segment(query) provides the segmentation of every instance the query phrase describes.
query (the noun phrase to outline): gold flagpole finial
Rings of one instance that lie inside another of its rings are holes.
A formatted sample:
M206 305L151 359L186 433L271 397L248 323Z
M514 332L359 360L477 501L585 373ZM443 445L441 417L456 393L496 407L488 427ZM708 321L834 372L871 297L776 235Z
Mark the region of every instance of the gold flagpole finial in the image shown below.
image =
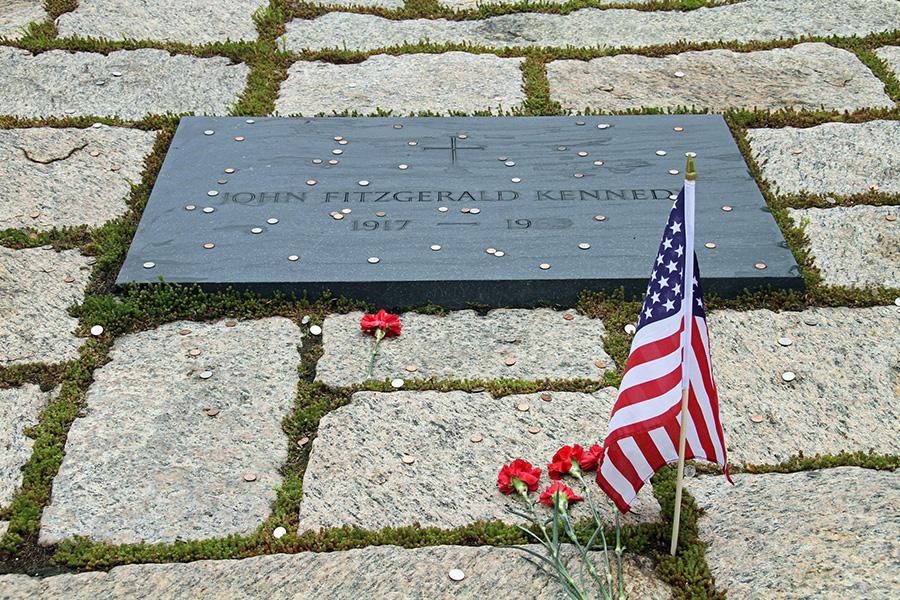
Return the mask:
M694 162L694 156L688 156L687 158L685 170L685 179L689 181L695 181L697 177L697 174Z

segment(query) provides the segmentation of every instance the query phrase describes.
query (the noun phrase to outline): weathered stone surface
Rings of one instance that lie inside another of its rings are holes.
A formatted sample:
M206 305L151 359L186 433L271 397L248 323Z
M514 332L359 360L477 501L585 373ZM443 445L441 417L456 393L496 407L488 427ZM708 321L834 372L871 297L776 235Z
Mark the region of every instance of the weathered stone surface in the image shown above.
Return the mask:
M889 68L893 71L896 76L900 77L900 46L885 46L874 51L880 59L886 62Z
M148 49L115 51L107 55L84 52L71 53L61 50L53 50L33 56L27 51L9 47L0 47L0 62L5 66L0 72L0 113L27 118L53 116L92 115L139 119L149 114L186 113L224 115L235 101L245 84L249 68L243 64L232 65L228 58L199 58L183 55L171 55L164 50Z
M799 312L775 313L767 310L749 311L713 311L710 316L710 334L722 419L732 463L777 464L800 452L807 456L873 449L882 453L895 454L900 452L900 409L896 401L898 390L896 376L900 354L900 339L896 334L900 320L900 309L891 306L859 309L841 308L814 308ZM794 372L797 378L790 383L782 381L784 371ZM781 346L779 338L790 339L790 346Z
M748 134L754 157L760 165L764 175L780 193L797 193L805 191L822 194L853 194L867 192L874 185L884 192L900 193L900 121L878 120L860 124L830 123L808 128L750 129Z
M896 508L900 503L900 473L844 467L788 474L735 475L735 486L728 485L722 477L700 477L688 480L687 487L705 513L699 519L700 537L707 543L706 560L720 589L726 589L729 598L838 598L853 597L881 600L895 599L900 580L896 564L900 548L900 517Z
M2 540L3 536L5 536L7 530L9 525L9 521L0 521L0 540ZM0 583L2 583L2 576L0 576Z
M357 600L362 597L377 599L450 600L456 598L470 600L496 597L498 587L502 587L504 597L534 600L560 600L564 597L555 578L528 561L524 552L515 548L444 546L405 549L395 546L377 546L338 552L263 555L239 560L211 560L169 564L144 564L120 566L109 571L59 575L42 579L21 575L0 575L0 588L7 598L87 600L97 598L132 598L145 596L148 589L152 589L154 598L169 600L208 598L265 598L276 600L319 597L334 600ZM671 597L671 589L657 579L649 559L626 555L624 563L626 587L629 599L664 600ZM449 569L462 569L466 578L457 582L448 578ZM531 550L541 552L540 546L528 546Z
M0 14L0 38L15 39L22 37L25 29L30 22L37 22L45 20L47 16L43 8L43 3L39 0L6 0Z
M615 393L611 387L593 394L554 392L550 403L540 399L540 394L518 395L495 399L486 393L434 392L354 393L350 403L322 417L304 477L299 531L349 525L375 530L390 526L420 525L453 528L484 520L521 521L506 510L518 503L497 491L496 476L502 464L520 456L543 468L560 446L573 443L588 445L599 442L604 435ZM650 485L645 485L625 522L654 522L662 518ZM416 458L414 464L405 464L401 458L406 455ZM541 490L550 482L544 472ZM483 441L472 443L472 435L482 436ZM529 433L529 427L540 427L538 434ZM584 508L575 507L575 515L583 515ZM612 519L612 508L602 513Z
M25 435L24 430L36 424L43 409L49 401L50 394L42 392L37 385L27 384L18 388L0 389L0 508L8 505L22 481L21 467L30 459L33 440Z
M401 336L382 341L373 371L373 379L398 378L477 379L486 380L508 378L529 380L581 378L599 380L605 372L615 368L614 361L603 350L602 339L607 335L602 322L569 310L572 320L564 320L564 313L548 309L498 309L480 317L473 311L458 311L442 317L411 313L400 315L405 327ZM365 381L373 339L360 331L361 312L327 316L323 329L324 354L317 363L317 381L336 386L345 386ZM515 359L514 365L506 365L506 359ZM595 361L602 361L602 369ZM414 372L406 369L414 365Z
M900 219L900 206L870 206L860 205L849 207L835 207L828 209L817 209L789 210L789 214L796 224L805 223L805 232L810 241L810 250L826 284L859 287L873 286L900 287L900 223L895 219ZM888 221L887 216L891 216L896 220Z
M690 52L658 58L635 55L622 55L598 58L589 61L567 60L550 62L547 66L552 98L559 101L565 109L582 110L588 108L610 111L621 111L646 107L672 108L683 107L706 108L717 111L735 108L780 109L780 108L854 110L866 107L894 107L894 102L885 94L883 85L853 53L821 43L805 43L789 48L743 53L724 50Z
M251 15L268 4L265 0L230 0L223 2L210 2L203 0L155 0L151 2L135 2L127 0L80 0L75 10L61 15L57 20L59 35L120 39L152 40L196 44L228 40L256 40L257 31Z
M90 275L89 260L76 250L57 252L38 248L19 250L0 247L0 342L0 365L40 362L56 363L76 359L81 341L71 333L77 326L77 320L68 314L68 309L83 300L84 290ZM73 283L66 283L66 277L74 277Z
M427 40L434 43L463 43L500 48L533 46L578 47L640 47L674 43L679 41L698 42L772 40L780 38L795 39L807 36L851 36L891 30L900 19L900 5L893 0L749 0L739 3L684 12L668 11L639 11L632 9L584 9L565 15L534 13L517 13L480 20L450 21L442 19L391 20L369 15L346 13L330 13L312 20L297 19L288 23L284 40L290 50L333 48L348 48L354 50L371 50Z
M12 227L21 228L50 229L83 224L97 226L128 211L126 203L132 184L140 181L144 160L153 148L155 132L101 126L82 129L63 129L45 128L0 130L0 162L7 167L0 172L0 229Z
M94 372L94 381L86 394L87 414L74 420L67 438L64 460L53 484L52 499L43 514L39 543L52 544L76 535L117 543L164 542L251 533L267 515L281 479L279 470L287 456L287 441L280 422L291 409L296 393L300 328L285 318L272 318L236 324L181 322L167 324L156 329L119 338L110 352L110 362ZM256 481L245 482L245 473L254 473ZM190 356L191 349L199 349L199 356ZM210 408L219 412L209 417ZM204 370L212 374L204 380Z
M306 0L307 4L323 6L344 6L351 7L355 6L368 7L377 7L389 9L399 9L404 7L404 0Z
M339 65L320 62L296 62L288 69L288 79L282 84L275 112L282 115L297 114L309 115L339 113L345 111L368 114L387 109L397 115L414 114L427 111L442 114L452 111L471 112L489 110L496 113L506 112L522 103L525 97L522 87L521 58L504 59L490 54L470 54L462 52L449 52L441 54L417 54L398 56L376 55L358 64Z

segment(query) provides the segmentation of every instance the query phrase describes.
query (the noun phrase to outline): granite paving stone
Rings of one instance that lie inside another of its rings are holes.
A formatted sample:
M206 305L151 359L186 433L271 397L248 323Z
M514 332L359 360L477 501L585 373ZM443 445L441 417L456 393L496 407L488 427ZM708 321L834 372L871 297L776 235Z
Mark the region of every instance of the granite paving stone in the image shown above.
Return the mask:
M735 108L770 110L785 108L816 110L821 108L848 111L871 107L894 108L894 103L885 93L883 84L853 53L821 43L803 43L793 47L742 53L725 50L694 51L660 58L626 54L583 61L575 60L554 61L547 65L551 96L569 110L585 110L622 111L647 107L675 109L679 107L702 108L719 111Z
M37 248L18 250L0 247L0 366L38 362L57 363L76 359L82 341L71 333L77 328L77 320L69 315L68 309L83 300L84 293L90 274L90 260L75 250L57 252L52 249Z
M133 185L140 181L145 157L152 151L156 132L100 126L82 129L68 128L50 128L10 129L0 131L0 162L8 167L0 172L0 229L13 227L43 230L82 225L97 226L128 211L126 201Z
M900 206L873 206L860 205L848 207L794 209L789 209L789 215L797 225L804 224L815 266L819 269L826 284L856 287L879 286L900 288Z
M447 528L465 526L481 520L498 520L514 523L523 521L506 511L519 503L499 492L495 483L502 463L521 457L544 469L555 451L564 444L579 443L586 447L602 440L616 391L611 387L593 394L553 392L549 402L542 400L539 393L493 398L487 393L404 391L390 393L357 392L348 404L322 417L304 476L299 531L352 525L371 530L417 524ZM661 512L650 485L645 485L625 523L659 522ZM600 513L613 520L611 505ZM544 471L541 490L551 482ZM414 457L412 464L404 463L403 456ZM576 517L587 509L575 507Z
M503 15L480 20L455 21L442 19L391 20L371 15L336 12L326 14L315 19L296 19L288 23L283 40L289 50L340 48L367 50L417 43L426 40L432 43L465 43L496 48L537 46L542 47L639 47L672 44L681 41L693 43L724 41L747 42L757 40L796 39L812 36L860 36L892 30L900 19L900 4L894 0L747 0L738 3L689 11L640 11L632 9L583 9L564 15L531 12Z
M285 600L316 597L331 600L357 600L361 598L424 600L480 599L496 597L498 585L502 586L504 597L534 600L560 600L564 597L556 580L527 559L526 554L517 548L440 546L406 549L395 546L374 546L360 549L323 553L272 554L236 560L204 560L185 563L124 565L109 570L77 574L64 574L40 579L22 575L0 575L0 588L7 598L91 600L97 598L130 598L146 596L147 589L153 589L153 597L169 600L212 598ZM626 554L624 563L627 597L645 600L666 600L672 596L672 590L655 576L652 563L647 559ZM465 576L460 582L448 578L449 569L461 569ZM529 550L540 551L540 546L526 546Z
M527 380L582 378L600 380L605 372L615 369L614 361L603 349L602 341L606 332L601 320L588 318L573 311L561 312L549 309L498 309L480 317L472 310L453 312L443 317L404 312L400 317L404 324L403 335L382 341L373 371L373 379L379 380L396 378L477 379L486 380L507 378ZM327 316L323 329L324 354L318 362L316 380L332 386L347 386L365 381L373 338L362 333L359 326L362 312Z
M780 193L855 194L867 192L874 186L886 193L900 193L900 121L878 120L859 124L830 123L808 128L768 128L747 130L754 158L762 168L763 175Z
M43 409L49 401L51 393L42 392L38 385L27 384L20 387L0 389L0 508L8 505L22 481L21 467L29 460L34 440L25 435L25 429L36 424Z
M40 0L5 0L0 16L0 38L11 39L18 39L22 37L27 26L31 22L40 22L46 19L47 15Z
M53 484L51 503L44 509L39 540L42 545L53 544L76 535L114 543L165 542L252 533L269 514L281 476L279 470L287 456L287 440L280 423L293 406L298 378L300 329L284 317L254 321L204 323L176 321L151 330L118 338L109 353L110 362L94 372L94 380L86 393L86 413L74 420L68 435L63 462Z
M0 113L24 118L81 116L86 115L118 117L124 119L140 119L150 114L185 113L225 115L244 88L249 70L246 64L233 64L225 57L201 58L184 55L173 55L157 49L121 50L105 54L52 50L36 55L21 49L0 46L0 62L5 66L0 72Z
M6 533L8 529L9 523L8 521L0 521L0 539L1 541L3 537ZM0 584L4 583L2 582L3 576L0 576Z
M776 464L802 452L806 456L870 450L886 454L900 454L900 406L897 402L897 373L900 367L900 339L896 334L900 320L900 307L888 306L868 308L813 308L800 312L775 313L768 310L738 311L725 310L711 312L709 324L714 367L726 440L731 463ZM797 378L787 383L781 378L785 371L793 372Z
M895 598L900 581L897 559L900 554L900 472L867 470L854 467L837 468L788 474L734 475L735 486L728 485L722 477L706 476L688 479L686 488L705 512L699 519L700 538L707 543L706 560L719 588L727 591L728 597L751 600L775 598L865 598L869 600L887 600Z
M887 64L891 71L898 77L900 77L900 46L886 46L875 50L876 55Z
M471 112L478 111L507 112L521 104L525 98L522 86L521 58L500 58L491 54L470 54L462 52L449 52L441 54L413 54L400 56L376 55L358 64L343 65L320 62L296 62L288 69L288 78L282 85L275 112L282 115L299 114L308 116L321 113L328 114L352 111L365 115L386 109L397 115L413 114L427 111L444 115L451 111Z
M120 40L124 39L178 42L197 45L217 41L257 40L257 30L252 18L254 12L269 5L265 0L231 0L210 2L206 0L155 0L151 2L135 2L131 0L80 0L73 11L62 14L57 20L59 35L63 37L78 36Z

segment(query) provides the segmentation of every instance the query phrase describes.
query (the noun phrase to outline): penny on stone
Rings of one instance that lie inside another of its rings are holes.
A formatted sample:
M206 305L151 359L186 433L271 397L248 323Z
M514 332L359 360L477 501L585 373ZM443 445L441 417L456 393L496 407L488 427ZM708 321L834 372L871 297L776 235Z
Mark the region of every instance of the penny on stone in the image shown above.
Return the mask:
M673 127L673 129L676 132L683 132L684 130L684 128L679 126Z
M756 262L758 263L755 263L754 267L759 270L762 270L767 268L767 266L765 263L761 262Z
M299 439L297 443L299 447L305 446L308 442L309 444L310 439L309 437L304 436Z
M536 434L540 433L541 429L541 428L536 426L532 426L528 428L528 432L532 434Z
M203 246L204 249L213 249L215 246L215 244L210 242L206 243L204 243Z
M401 459L401 461L405 464L409 465L413 464L416 460L417 459L413 456L409 455L403 455Z
M519 403L516 407L517 410L521 412L526 412L530 410L530 405L526 403Z
M734 209L731 206L725 205L721 207L721 210L725 212L730 212Z
M549 402L552 400L552 396L549 392L545 392L540 394L540 399L545 402Z
M384 217L386 216L386 212L384 211L376 211L375 215L379 217Z
M257 480L257 476L255 473L250 472L246 473L245 473L243 477L244 481L249 482L253 482Z
M72 276L67 276L64 278L64 282L70 284L75 282L75 278Z
M219 409L214 407L210 407L205 410L205 414L210 417L214 417L218 415L220 411L219 410Z
M755 423L762 423L764 420L764 416L760 414L754 414L750 416L750 420Z
M408 372L412 373L417 371L417 366L413 364L410 364L405 366L405 370Z
M599 221L601 222L606 220L606 216L601 214L598 214L594 216L594 220Z
M607 365L605 361L599 360L595 360L594 365L599 369L605 369Z
M515 365L517 361L516 358L510 357L511 358L506 358L503 363L507 366L511 366Z
M470 441L473 443L481 443L483 440L483 436L479 434L475 434L470 437Z
M885 216L885 220L889 222L894 222L897 220L897 216L893 214L889 214Z
M187 335L191 333L191 331L190 329L182 328L184 329L180 329L178 333L183 336Z
M708 249L714 249L717 247L715 243L709 242L708 242L703 245Z
M202 351L198 348L193 348L188 351L188 355L192 357L195 357L200 356L201 352Z
M32 211L29 215L30 218L35 219L39 218L41 214L40 211Z
M564 320L569 321L574 320L575 316L570 313L564 313L563 318Z

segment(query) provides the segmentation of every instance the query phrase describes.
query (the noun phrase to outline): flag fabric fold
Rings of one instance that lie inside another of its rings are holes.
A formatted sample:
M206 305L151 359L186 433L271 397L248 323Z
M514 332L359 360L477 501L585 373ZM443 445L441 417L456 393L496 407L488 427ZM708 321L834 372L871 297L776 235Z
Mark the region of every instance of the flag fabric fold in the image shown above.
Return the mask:
M596 481L622 512L628 512L642 486L664 465L678 461L683 389L688 389L688 400L685 459L704 459L717 464L727 472L727 457L710 354L710 346L698 263L693 248L693 181L686 181L669 215L656 258L604 444L604 454Z

